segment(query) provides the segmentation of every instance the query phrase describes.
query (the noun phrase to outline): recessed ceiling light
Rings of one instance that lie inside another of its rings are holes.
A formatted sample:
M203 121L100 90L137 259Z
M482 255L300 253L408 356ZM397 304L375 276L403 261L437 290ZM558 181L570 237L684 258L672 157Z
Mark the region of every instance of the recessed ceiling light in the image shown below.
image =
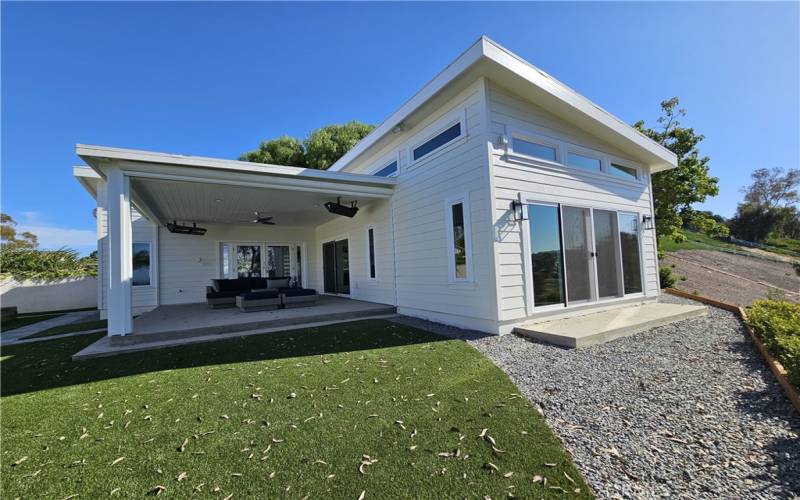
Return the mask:
M215 199L216 204L217 203L220 203L224 200L220 199Z

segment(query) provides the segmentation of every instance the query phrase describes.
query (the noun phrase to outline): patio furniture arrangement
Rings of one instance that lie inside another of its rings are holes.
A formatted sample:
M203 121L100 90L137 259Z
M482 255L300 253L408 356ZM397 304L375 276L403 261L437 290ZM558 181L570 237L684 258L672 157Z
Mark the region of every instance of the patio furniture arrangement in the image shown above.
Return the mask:
M290 287L290 278L286 277L276 278L252 278L214 279L211 286L207 286L206 291L207 304L212 308L238 307L242 312L248 312L260 310L271 310L282 308L307 307L316 304L318 295L315 290L295 287Z

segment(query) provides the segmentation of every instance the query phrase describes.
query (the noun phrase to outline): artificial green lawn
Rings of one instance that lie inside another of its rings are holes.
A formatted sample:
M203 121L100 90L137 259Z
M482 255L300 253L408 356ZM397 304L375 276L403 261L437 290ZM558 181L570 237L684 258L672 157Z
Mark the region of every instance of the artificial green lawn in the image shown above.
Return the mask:
M589 491L555 437L504 373L466 343L383 321L364 321L342 325L265 335L74 363L69 356L101 336L78 336L4 348L0 368L2 396L2 489L6 498L64 498L70 495L91 498L113 495L141 497L161 485L161 498L187 498L191 495L214 498L357 498L364 492L364 498L505 498L509 492L520 498L592 497ZM534 482L535 474L548 480Z
M53 327L38 333L25 337L25 339L45 337L70 333L94 330L101 329L105 329L107 326L107 320L98 320L94 321L75 323Z
M0 323L0 331L4 332L13 330L25 326L60 316L62 314L44 314L40 315L19 316L13 320Z

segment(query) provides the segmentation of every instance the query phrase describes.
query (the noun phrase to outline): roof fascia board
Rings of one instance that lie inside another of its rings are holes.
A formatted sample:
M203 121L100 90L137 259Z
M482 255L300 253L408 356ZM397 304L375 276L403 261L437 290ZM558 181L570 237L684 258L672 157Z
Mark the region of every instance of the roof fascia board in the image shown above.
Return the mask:
M91 168L89 167L73 166L73 175L76 179L96 201L98 197L97 188L97 184L102 178Z
M339 171L379 140L391 131L417 109L431 98L480 59L483 54L483 47L484 39L481 38L471 46L415 94L369 134L352 148L328 169L331 171Z
M386 198L391 196L393 192L393 186L376 186L354 183L337 182L321 179L290 178L277 176L271 176L219 170L203 170L178 166L158 164L136 163L124 161L118 164L125 174L133 178L151 179L184 182L192 182L249 187L253 187L325 193L335 196L354 196L374 198Z
M487 39L485 51L486 57L520 76L556 98L566 103L596 121L617 133L671 165L677 165L677 156L673 152L646 136L572 89L503 47Z
M77 155L92 165L92 160L123 160L146 163L188 167L196 167L245 173L264 176L279 176L321 180L348 183L354 183L379 186L391 188L396 184L396 180L391 178L380 178L366 175L286 166L246 162L231 160L170 154L137 150L78 144L76 148Z
M652 165L655 172L677 166L677 158L674 153L651 139L572 89L485 36L483 36L368 135L334 164L328 171L340 171L377 142L426 102L472 66L483 58L498 64L570 106L589 118L611 130L633 144L660 160Z

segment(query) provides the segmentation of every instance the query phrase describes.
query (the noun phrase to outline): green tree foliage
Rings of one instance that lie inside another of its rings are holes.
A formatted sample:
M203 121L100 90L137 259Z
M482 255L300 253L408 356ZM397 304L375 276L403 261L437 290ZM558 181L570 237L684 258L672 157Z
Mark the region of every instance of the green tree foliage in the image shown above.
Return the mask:
M668 236L677 241L681 241L685 238L679 231L686 221L690 221L694 226L711 235L728 235L728 228L701 212L695 211L691 206L718 194L718 178L709 175L709 157L700 155L697 145L705 138L693 129L681 126L679 119L687 114L685 110L678 108L679 100L676 96L661 103L663 115L657 120L659 127L655 129L647 128L643 120L633 124L636 129L676 154L679 167L654 174L652 180L657 235Z
M308 166L317 169L327 169L374 129L374 126L357 121L351 121L343 125L329 125L313 131L304 142Z
M38 245L38 237L32 233L28 232L17 233L16 228L17 224L11 216L4 213L0 213L0 244L4 250L8 249L27 248L36 248Z
M800 214L796 206L800 198L798 191L800 184L800 170L776 168L771 169L761 168L752 172L751 177L752 183L742 188L744 195L744 202L738 205L735 217L731 220L731 231L739 238L751 241L762 241L772 234L795 238L800 237Z
M80 257L77 251L65 248L54 250L39 250L31 248L19 248L11 249L4 247L0 255L0 267L3 277L9 276L19 281L28 279L46 281L97 275L97 259L90 256Z
M374 129L374 125L368 124L353 120L347 123L330 125L314 130L304 141L288 136L283 136L277 139L261 142L259 149L242 154L239 159L243 161L321 169L327 169Z
M262 141L257 150L252 151L245 153L240 156L239 160L253 162L278 165L284 165L300 167L306 167L305 151L301 141L295 138L286 135L276 139L266 141Z
M780 219L780 215L778 211L773 209L769 209L761 205L750 203L742 203L737 208L737 212L730 222L730 229L734 236L741 239L754 242L760 242L767 238L777 225Z

